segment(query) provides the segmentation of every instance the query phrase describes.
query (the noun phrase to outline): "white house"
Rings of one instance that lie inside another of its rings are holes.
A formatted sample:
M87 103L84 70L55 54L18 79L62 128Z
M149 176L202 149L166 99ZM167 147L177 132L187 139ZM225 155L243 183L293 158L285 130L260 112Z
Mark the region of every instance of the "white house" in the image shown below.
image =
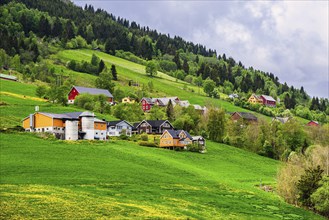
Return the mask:
M122 121L111 121L107 123L107 132L108 136L119 136L122 134L124 134L131 137L132 133L133 126L131 124L124 120L120 120Z

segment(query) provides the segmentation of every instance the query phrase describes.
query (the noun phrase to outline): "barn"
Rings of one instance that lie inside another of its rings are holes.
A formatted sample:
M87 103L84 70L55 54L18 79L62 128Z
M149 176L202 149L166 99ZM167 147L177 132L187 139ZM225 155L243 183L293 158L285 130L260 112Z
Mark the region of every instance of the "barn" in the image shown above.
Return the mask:
M113 96L108 90L104 89L92 88L76 86L73 86L68 95L68 104L73 104L76 97L80 94L100 95L103 95L107 97L110 104L113 104Z

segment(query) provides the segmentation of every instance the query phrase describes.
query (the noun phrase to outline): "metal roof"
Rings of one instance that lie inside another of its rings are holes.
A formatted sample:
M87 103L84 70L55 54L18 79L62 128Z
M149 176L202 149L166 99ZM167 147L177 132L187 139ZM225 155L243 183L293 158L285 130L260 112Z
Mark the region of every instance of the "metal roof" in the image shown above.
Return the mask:
M8 79L13 80L15 80L16 82L17 78L18 77L14 76L0 73L0 78Z
M104 89L92 88L76 86L73 86L73 88L74 88L80 93L87 93L93 95L104 95L108 97L112 97L113 99L113 96L108 90Z
M276 101L273 97L265 95L261 95L261 98L262 96L265 100L272 101L276 102Z
M120 123L123 122L124 122L130 126L133 127L135 127L126 121L124 120L118 120L116 121L111 121L107 122L107 127L114 126L115 126Z
M169 129L171 130L165 130L175 139L180 139L179 134L182 132L184 132L189 139L192 140L192 137L187 131L183 130L175 130Z

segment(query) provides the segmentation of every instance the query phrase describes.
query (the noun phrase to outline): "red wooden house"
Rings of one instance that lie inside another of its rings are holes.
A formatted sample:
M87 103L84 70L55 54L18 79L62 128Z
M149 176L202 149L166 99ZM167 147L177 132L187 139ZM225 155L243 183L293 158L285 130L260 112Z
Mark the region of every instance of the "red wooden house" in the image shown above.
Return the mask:
M73 104L76 97L77 96L80 94L100 95L103 95L107 97L108 98L108 102L112 104L113 102L113 96L108 90L95 88L90 88L77 86L73 86L68 95L68 102L69 104Z
M273 97L265 95L261 95L260 98L262 99L263 103L263 105L271 107L275 107L276 105L276 101Z
M317 121L313 121L313 120L309 122L305 125L308 126L315 126L313 127L319 126L319 123Z
M151 109L153 105L157 105L163 107L167 106L170 100L174 106L180 101L178 97L172 97L154 98L147 98L143 97L140 102L141 102L142 106L142 110L147 112Z

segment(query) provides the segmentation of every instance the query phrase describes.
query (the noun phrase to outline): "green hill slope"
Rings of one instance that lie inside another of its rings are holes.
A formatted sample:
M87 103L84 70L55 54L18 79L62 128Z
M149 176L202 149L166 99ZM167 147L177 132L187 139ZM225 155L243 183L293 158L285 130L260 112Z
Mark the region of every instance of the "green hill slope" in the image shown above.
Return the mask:
M31 134L0 134L1 142L0 168L1 172L1 219L18 218L36 218L83 219L106 218L123 219L127 218L202 219L322 219L313 213L285 204L275 193L262 191L258 186L261 180L263 184L274 185L278 162L262 157L225 145L208 142L208 154L200 154L141 147L132 142L119 141L113 142L91 142L85 141L72 143L56 140L44 140Z
M109 68L113 63L115 65L118 72L119 79L126 82L126 86L117 85L125 90L127 86L129 80L137 81L146 85L149 81L153 82L156 92L151 95L166 96L178 96L182 100L188 100L192 104L201 104L199 105L213 104L216 106L221 106L229 112L239 111L243 111L250 112L250 111L234 105L226 101L221 100L217 99L212 99L206 96L202 89L195 86L179 80L175 81L177 79L160 72L159 71L157 77L151 78L145 74L145 66L128 61L102 52L98 51L84 49L80 49L76 50L65 50L61 51L52 58L55 59L60 59L66 62L72 60L80 61L84 60L89 62L93 54L95 54L105 62ZM256 113L259 116L264 118L269 119L269 117ZM188 88L184 90L184 84ZM74 71L70 71L73 75Z

